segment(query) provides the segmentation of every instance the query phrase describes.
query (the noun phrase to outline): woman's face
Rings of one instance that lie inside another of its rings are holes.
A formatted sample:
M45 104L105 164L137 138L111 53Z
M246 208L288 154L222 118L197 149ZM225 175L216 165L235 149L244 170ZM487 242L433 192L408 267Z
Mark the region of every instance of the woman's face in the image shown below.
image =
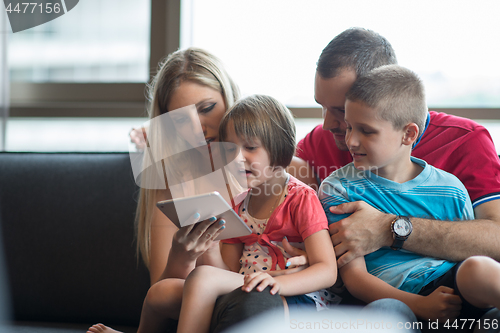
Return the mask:
M218 135L219 125L222 118L226 111L226 107L222 96L220 92L212 88L189 81L183 81L172 95L167 109L171 111L194 104L196 107L197 112L187 112L182 116L175 116L172 112L172 118L178 132L191 146L196 147L204 146L203 141L209 144L214 141L218 141Z

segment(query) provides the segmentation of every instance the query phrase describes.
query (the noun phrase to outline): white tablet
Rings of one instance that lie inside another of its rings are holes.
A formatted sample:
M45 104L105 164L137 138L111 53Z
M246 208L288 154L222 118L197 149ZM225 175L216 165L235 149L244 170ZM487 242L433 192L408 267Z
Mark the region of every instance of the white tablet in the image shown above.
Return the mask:
M218 218L223 218L226 222L226 227L216 239L219 240L249 235L253 232L235 212L217 191L209 193L181 198L162 201L158 202L157 206L176 226L180 228L190 224L185 221L191 221L194 214L199 213L200 218L197 223L205 220L214 216Z

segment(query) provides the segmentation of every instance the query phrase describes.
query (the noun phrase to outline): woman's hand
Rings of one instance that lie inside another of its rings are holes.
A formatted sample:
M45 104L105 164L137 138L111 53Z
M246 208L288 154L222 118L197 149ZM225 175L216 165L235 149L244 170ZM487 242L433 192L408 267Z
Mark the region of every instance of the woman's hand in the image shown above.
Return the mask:
M147 137L146 130L143 126L139 128L134 128L129 132L130 140L131 142L135 144L137 150L144 150L146 147L146 141Z
M454 290L451 288L445 286L441 286L427 296L421 297L419 302L415 305L415 314L422 319L437 320L442 323L449 319L452 320L458 317L460 313L461 305L462 302L459 296L453 294Z
M286 265L287 269L283 270L276 270L267 272L272 276L285 275L295 273L304 269L309 266L307 254L304 250L294 247L289 243L286 237L282 240L283 247L286 252L292 256L292 257L287 260Z
M255 288L257 291L261 292L268 286L272 287L270 292L273 296L280 291L281 286L270 274L259 271L248 275L245 275L244 279L244 283L242 287L242 291L249 292Z
M225 220L218 220L214 217L198 223L194 223L199 220L200 215L196 213L188 223L192 223L191 224L181 228L174 234L171 251L176 256L185 257L186 260L193 261L197 260L201 255L208 251L219 251L218 241L214 241L225 228Z

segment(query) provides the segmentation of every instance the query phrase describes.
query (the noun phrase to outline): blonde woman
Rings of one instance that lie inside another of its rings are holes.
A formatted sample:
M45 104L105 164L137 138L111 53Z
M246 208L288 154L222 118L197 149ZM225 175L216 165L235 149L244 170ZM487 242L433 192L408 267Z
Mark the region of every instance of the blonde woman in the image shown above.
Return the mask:
M217 221L213 218L194 225L179 229L154 205L159 201L173 197L167 183L165 189L159 190L147 185L141 188L136 219L137 244L138 250L150 272L151 287L144 302L138 332L159 332L171 328L172 319L177 319L180 311L184 280L195 267L202 264L219 265L221 258L218 242L213 241L224 228L223 221ZM159 68L149 87L149 115L151 119L190 105L195 105L205 140L209 144L218 140L219 124L223 116L239 97L239 90L225 70L219 59L207 52L197 48L188 48L169 55ZM190 141L188 130L183 129L162 131L164 138L155 138L155 145L151 144L155 132L153 122L147 130L150 149L164 150L167 145L162 146L160 141L172 142L172 140ZM167 174L167 179L186 170L185 167L194 164L184 160L166 163L163 169ZM233 321L239 321L244 312L253 313L251 309L238 313L236 317L228 313L219 319L226 325ZM116 332L101 324L96 324L89 328L88 332ZM282 306L281 298L268 296L272 301L258 299L271 307ZM199 170L190 168L187 176L193 178ZM225 302L221 308L229 306ZM193 221L200 217L192 216ZM158 137L160 131L155 131ZM234 298L239 299L241 294ZM197 154L195 149L192 154Z

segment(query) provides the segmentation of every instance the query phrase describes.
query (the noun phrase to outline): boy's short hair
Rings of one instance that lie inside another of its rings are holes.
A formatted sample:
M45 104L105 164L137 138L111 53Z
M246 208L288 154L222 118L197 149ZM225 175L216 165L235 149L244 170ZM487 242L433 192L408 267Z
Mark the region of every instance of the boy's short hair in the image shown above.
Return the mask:
M373 69L384 65L397 64L395 52L388 40L374 31L362 28L354 27L346 30L339 34L324 48L317 63L317 73L323 78L327 79L335 77L344 69L353 69L358 77L365 74Z
M236 135L249 140L253 138L258 138L261 142L263 146L269 154L271 166L275 167L279 166L285 168L290 164L295 152L295 139L296 131L293 116L287 107L272 97L263 95L253 95L237 101L225 115L221 121L219 129L219 139L222 143L227 139L228 125L231 120L233 122Z
M387 65L375 69L365 75L358 78L347 93L346 98L351 101L361 102L372 108L376 109L380 117L385 120L390 121L395 129L401 129L409 123L414 123L418 125L419 129L419 137L422 133L425 125L428 111L425 98L425 93L423 84L420 78L412 71L406 68L396 65Z

